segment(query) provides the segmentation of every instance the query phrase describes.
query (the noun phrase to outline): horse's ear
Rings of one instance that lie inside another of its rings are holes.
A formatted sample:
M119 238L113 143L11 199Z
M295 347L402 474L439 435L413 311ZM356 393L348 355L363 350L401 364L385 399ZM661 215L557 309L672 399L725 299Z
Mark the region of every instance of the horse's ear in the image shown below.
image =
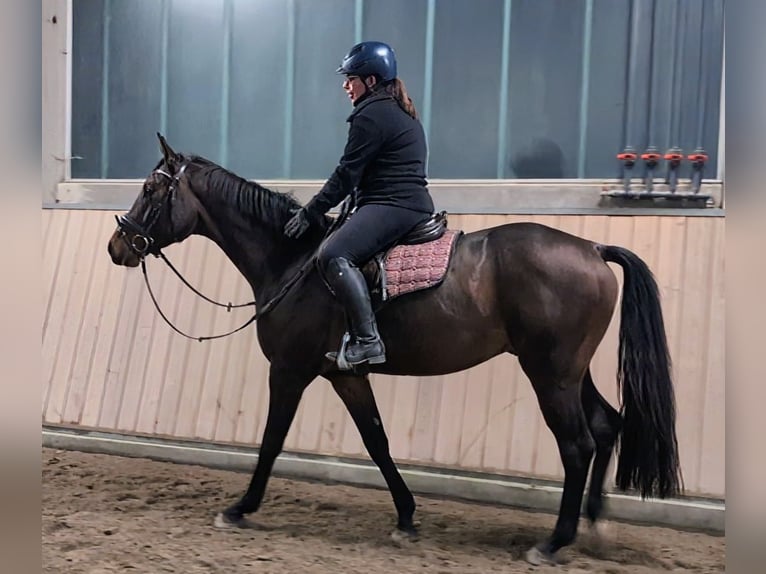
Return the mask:
M178 162L180 158L178 154L173 150L167 142L163 135L157 132L157 136L159 140L162 153L164 157L165 163L169 166L174 165Z

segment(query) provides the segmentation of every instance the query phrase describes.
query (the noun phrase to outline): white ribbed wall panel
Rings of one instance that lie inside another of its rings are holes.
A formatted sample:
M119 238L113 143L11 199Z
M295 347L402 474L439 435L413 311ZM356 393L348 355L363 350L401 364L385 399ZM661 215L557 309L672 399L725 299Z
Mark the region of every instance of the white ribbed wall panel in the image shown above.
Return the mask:
M45 423L165 436L257 445L263 432L268 397L267 364L259 348L254 327L222 340L201 343L187 340L172 332L157 315L145 290L140 270L113 266L105 248L114 227L112 212L76 210L43 210L43 262L44 295L42 419ZM537 221L597 241L629 247L646 260L658 279L675 370L680 454L688 493L723 497L725 492L724 409L724 217L450 215L450 226L468 231L512 221ZM373 376L373 384L394 457L404 462L560 479L562 471L554 439L542 420L532 389L514 357L503 356L463 373L433 378ZM307 390L285 446L289 450L348 456L367 456L353 424L328 382L318 378ZM160 304L181 329L204 336L234 328L249 317L249 308L230 312L212 307L188 291L157 259L147 263ZM252 298L246 283L213 243L196 237L165 251L193 284L217 300L241 302ZM592 368L598 388L616 405L617 322L615 318L594 359Z

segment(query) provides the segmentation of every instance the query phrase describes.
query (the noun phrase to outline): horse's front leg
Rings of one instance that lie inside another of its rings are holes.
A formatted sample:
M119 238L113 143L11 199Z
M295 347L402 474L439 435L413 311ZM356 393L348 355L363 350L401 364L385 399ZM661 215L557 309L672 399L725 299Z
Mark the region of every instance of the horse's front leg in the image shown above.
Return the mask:
M397 528L391 535L397 541L417 539L417 532L413 519L415 508L414 498L399 472L390 454L388 441L370 384L367 377L344 372L325 375L332 383L335 390L346 406L359 431L369 455L379 468L390 490L398 515Z
M240 500L226 509L216 517L215 524L219 528L240 527L249 527L244 515L257 511L263 498L267 482L276 459L282 450L284 441L294 417L303 392L313 378L286 368L271 365L269 380L270 394L268 416L256 467L247 490Z

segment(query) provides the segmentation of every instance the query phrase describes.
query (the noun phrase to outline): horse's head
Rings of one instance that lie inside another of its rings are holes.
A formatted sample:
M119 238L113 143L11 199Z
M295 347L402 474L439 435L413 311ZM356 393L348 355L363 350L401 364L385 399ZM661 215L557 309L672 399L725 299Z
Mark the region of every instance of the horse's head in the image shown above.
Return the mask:
M189 160L173 151L162 135L158 134L163 159L156 169L145 179L140 195L126 214L117 217L117 228L109 240L108 251L115 264L134 267L148 254L155 254L168 245L181 241L190 235L196 226L198 215L198 204L189 188L189 183L185 173Z

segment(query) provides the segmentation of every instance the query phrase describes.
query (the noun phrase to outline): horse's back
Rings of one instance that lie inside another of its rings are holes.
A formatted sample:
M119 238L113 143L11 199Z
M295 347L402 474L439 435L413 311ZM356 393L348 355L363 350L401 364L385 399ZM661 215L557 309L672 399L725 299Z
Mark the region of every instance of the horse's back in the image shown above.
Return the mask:
M466 234L465 238L467 245L485 244L493 253L500 270L522 264L527 272L534 271L535 273L554 272L559 275L564 271L574 274L601 274L606 271L612 275L597 248L598 244L592 241L546 225L532 222L519 222L501 225Z
M488 236L507 244L520 245L525 246L530 244L550 247L566 245L576 246L582 249L593 250L597 243L547 225L534 222L514 222L491 227L465 234L466 238L476 239Z

